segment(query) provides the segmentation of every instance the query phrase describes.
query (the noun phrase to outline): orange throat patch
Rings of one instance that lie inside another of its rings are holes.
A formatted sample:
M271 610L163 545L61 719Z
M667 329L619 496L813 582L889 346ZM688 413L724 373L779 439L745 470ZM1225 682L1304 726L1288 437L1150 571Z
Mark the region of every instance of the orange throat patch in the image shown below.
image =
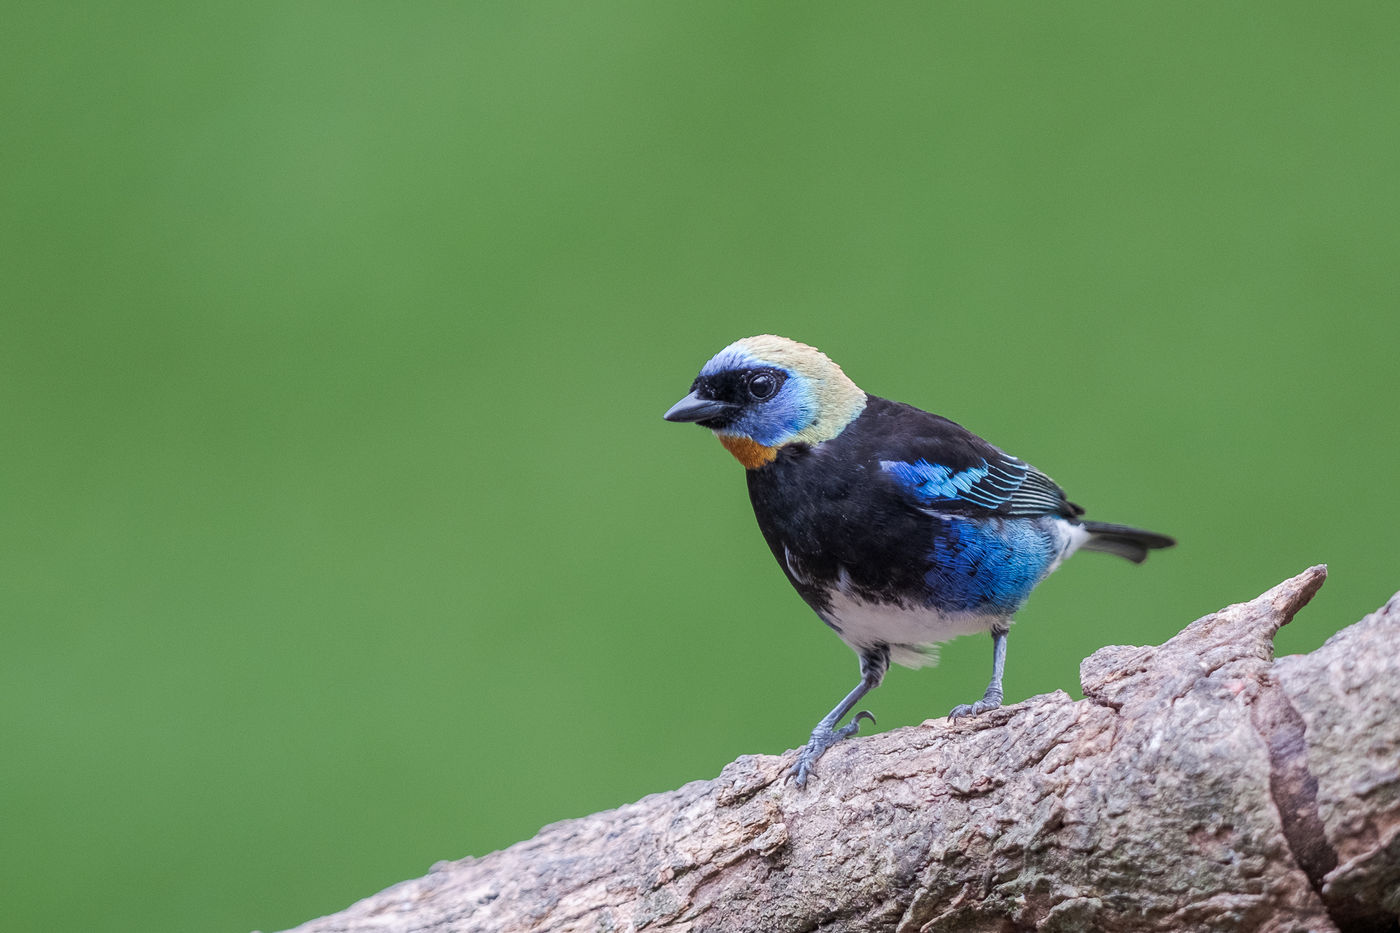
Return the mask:
M777 455L777 448L763 445L749 438L721 434L717 436L721 444L747 469L756 469L774 461Z

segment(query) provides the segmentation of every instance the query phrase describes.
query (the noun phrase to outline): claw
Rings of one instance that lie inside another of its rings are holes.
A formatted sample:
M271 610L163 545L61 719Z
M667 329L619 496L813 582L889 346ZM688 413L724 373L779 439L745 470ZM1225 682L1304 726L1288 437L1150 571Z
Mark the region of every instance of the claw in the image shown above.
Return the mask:
M869 720L873 725L876 724L876 718L868 711L859 711L848 724L835 732L844 737L848 737L857 734L859 730L859 725L862 719Z
M999 699L986 697L972 704L962 704L957 706L949 713L948 718L950 722L965 717L978 715L1000 707L1002 705Z
M801 749L797 759L786 774L786 781L794 783L799 789L805 787L808 777L812 770L816 760L825 749L825 746L819 748L814 752L811 743Z
M796 784L799 788L804 787L816 761L830 746L857 733L862 719L875 723L875 717L869 711L860 711L844 726L838 729L831 729L827 727L814 731L808 743L800 749L797 759L787 772L786 779Z

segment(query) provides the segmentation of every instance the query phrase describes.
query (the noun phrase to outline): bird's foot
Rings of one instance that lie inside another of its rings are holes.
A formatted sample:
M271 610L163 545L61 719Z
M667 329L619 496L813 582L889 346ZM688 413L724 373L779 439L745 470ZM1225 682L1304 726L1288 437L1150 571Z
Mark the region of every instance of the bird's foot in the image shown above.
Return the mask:
M861 719L867 719L875 724L875 717L867 711L860 711L844 726L834 729L824 724L819 725L812 733L809 742L801 749L795 762L787 772L787 779L794 782L798 787L804 787L816 761L828 748L840 741L857 733Z
M976 716L1002 706L1003 695L1001 690L989 688L983 698L971 704L960 704L950 711L948 718L951 721L970 716Z

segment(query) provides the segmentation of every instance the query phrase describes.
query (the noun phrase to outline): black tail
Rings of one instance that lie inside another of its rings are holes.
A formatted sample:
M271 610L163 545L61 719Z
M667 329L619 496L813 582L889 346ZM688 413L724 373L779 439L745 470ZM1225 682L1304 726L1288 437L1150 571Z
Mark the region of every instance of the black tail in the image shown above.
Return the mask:
M1150 550L1172 547L1177 543L1173 538L1152 532L1123 525L1090 521L1082 521L1082 525L1092 537L1082 546L1083 550L1104 552L1117 555L1136 563L1142 563Z

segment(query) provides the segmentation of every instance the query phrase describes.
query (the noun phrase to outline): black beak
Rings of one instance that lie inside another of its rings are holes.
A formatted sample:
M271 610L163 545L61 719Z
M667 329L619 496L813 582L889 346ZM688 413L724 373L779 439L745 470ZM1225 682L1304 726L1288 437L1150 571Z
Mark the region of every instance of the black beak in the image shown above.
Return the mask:
M668 410L663 416L666 421L686 423L704 421L730 413L739 407L732 403L698 397L695 392L691 392Z

